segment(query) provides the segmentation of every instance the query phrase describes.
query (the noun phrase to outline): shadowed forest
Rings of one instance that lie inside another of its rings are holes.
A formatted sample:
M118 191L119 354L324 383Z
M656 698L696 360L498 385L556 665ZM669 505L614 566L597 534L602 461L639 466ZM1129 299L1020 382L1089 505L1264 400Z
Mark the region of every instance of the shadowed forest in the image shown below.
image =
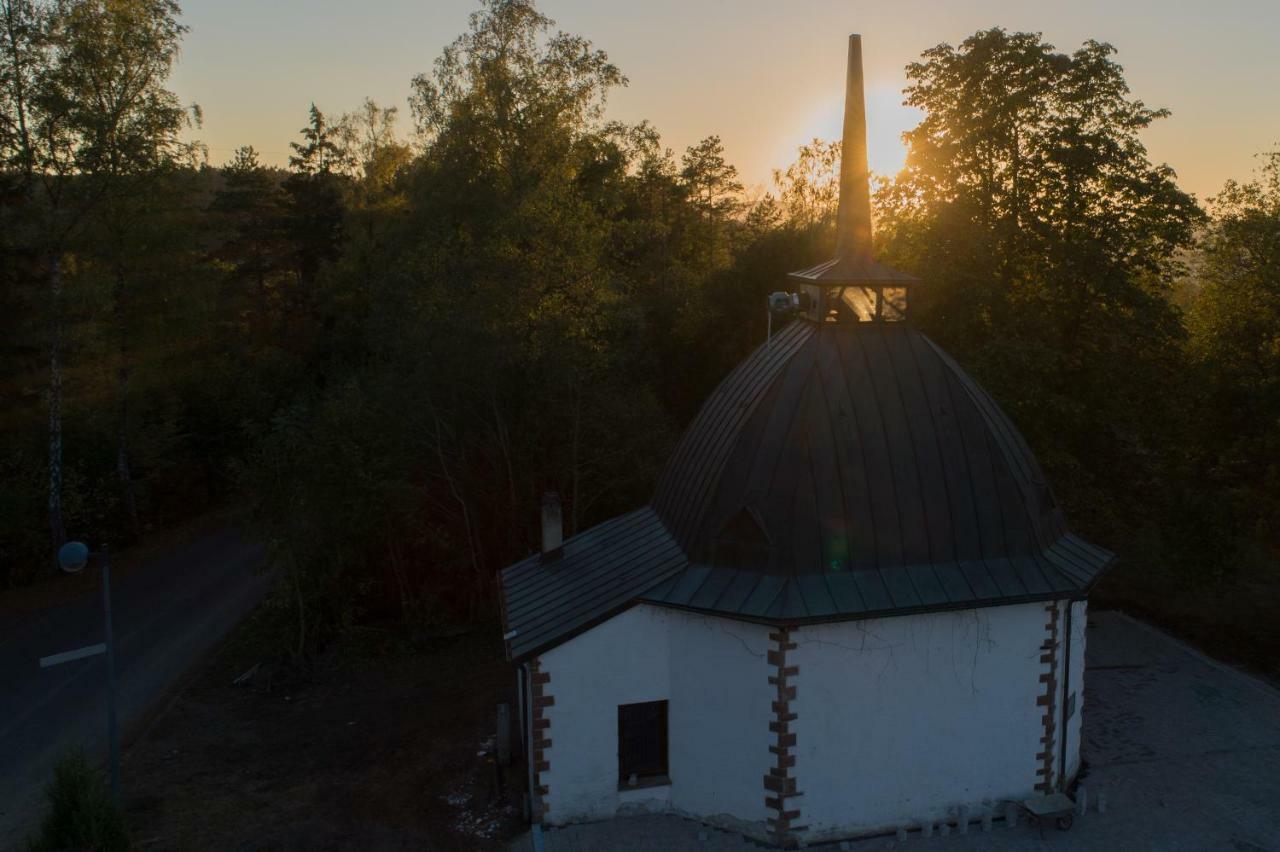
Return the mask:
M167 87L186 29L172 0L0 0L0 589L37 582L53 572L53 553L67 537L124 547L217 506L244 505L267 539L280 580L273 605L300 656L363 624L433 626L494 618L497 571L536 548L539 496L562 493L569 534L645 502L674 440L721 377L766 337L766 295L833 250L840 144L816 139L776 173L771 192L747 193L715 134L679 153L665 147L657 127L607 121L606 98L628 80L588 38L561 32L527 0L484 0L464 32L408 83L408 110L382 104L301 104L287 169L266 166L250 146L215 165L198 142L201 114ZM1099 598L1142 611L1227 654L1274 670L1280 643L1280 149L1258 153L1257 168L1203 200L1183 192L1172 169L1148 158L1142 131L1168 114L1130 92L1112 46L1092 40L1063 52L1037 35L994 29L923 50L902 96L925 116L909 135L906 169L879 178L874 199L878 256L921 278L912 319L987 386L1033 446L1075 530L1121 554Z

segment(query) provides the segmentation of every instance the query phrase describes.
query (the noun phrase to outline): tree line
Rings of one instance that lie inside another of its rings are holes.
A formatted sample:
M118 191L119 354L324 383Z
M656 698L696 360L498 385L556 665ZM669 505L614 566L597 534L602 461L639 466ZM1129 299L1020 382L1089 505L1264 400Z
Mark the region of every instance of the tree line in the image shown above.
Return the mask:
M644 502L675 438L722 375L765 337L765 295L833 250L839 144L816 140L775 176L773 191L749 198L715 135L676 155L651 125L607 121L607 96L627 79L588 39L560 32L529 0L484 0L463 33L411 84L407 113L372 102L333 116L312 105L285 169L264 165L250 146L219 167L182 137L201 117L165 87L185 29L169 0L0 0L0 195L4 412L0 416L0 575L10 587L40 576L66 533L125 543L226 501L247 504L270 544L296 652L306 653L340 630L376 619L421 624L491 615L497 571L534 547L540 493L561 492L569 534ZM1202 207L1143 149L1141 131L1167 114L1132 97L1111 46L1092 41L1065 55L1035 34L989 30L927 51L909 67L906 98L926 116L908 136L908 165L876 190L877 244L883 258L924 278L913 317L981 379L1029 437L1077 528L1116 548L1139 579L1175 574L1185 584L1275 580L1280 390L1280 153Z

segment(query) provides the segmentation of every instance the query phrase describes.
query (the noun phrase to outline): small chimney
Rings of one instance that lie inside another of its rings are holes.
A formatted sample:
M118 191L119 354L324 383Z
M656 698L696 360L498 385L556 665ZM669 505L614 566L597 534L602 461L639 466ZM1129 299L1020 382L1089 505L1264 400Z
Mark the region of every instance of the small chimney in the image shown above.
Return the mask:
M542 528L542 537L541 556L544 561L555 559L561 555L563 542L563 527L561 498L557 492L547 492L543 495L541 508Z
M872 231L868 157L861 42L859 34L851 34L849 40L846 97L844 116L838 213L837 256L846 260L872 260Z

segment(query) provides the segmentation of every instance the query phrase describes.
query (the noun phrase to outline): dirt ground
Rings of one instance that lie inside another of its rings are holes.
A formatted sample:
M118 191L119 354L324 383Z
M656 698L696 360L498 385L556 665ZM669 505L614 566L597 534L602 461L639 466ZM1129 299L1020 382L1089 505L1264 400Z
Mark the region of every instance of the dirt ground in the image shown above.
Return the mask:
M137 848L147 850L473 850L502 849L518 831L522 769L510 768L500 783L492 756L497 703L514 699L514 675L503 659L497 628L422 640L409 649L388 633L373 631L343 642L340 647L306 667L264 659L266 618L252 615L217 653L203 663L128 749L123 764L127 808ZM240 686L232 682L256 665L260 668Z

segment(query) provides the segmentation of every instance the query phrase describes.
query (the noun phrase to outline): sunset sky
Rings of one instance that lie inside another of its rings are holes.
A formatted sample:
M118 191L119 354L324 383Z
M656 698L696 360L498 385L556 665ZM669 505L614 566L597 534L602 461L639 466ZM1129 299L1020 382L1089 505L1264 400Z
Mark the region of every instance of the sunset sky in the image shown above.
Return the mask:
M1174 112L1145 135L1152 158L1174 166L1182 186L1202 198L1216 192L1228 177L1245 178L1254 167L1253 154L1280 143L1280 55L1274 39L1280 28L1278 0L1225 0L1181 3L1164 0L1077 0L1071 3L999 0L862 2L826 0L543 0L537 5L564 30L587 36L620 66L631 84L610 99L609 117L626 121L650 119L675 151L717 132L748 187L768 188L771 170L793 161L796 147L813 137L836 138L839 133L847 33L862 32L866 67L871 169L893 173L903 162L900 135L919 118L901 104L905 65L927 48L943 41L955 43L978 29L993 26L1040 32L1061 50L1072 50L1088 37L1113 43L1136 97ZM338 113L352 109L366 96L402 107L402 130L410 129L405 100L412 75L429 69L441 48L465 30L474 0L185 0L183 21L191 28L173 85L183 99L202 105L206 123L196 136L209 145L211 162L224 163L238 145L253 144L268 162L282 163L313 99L322 110Z

